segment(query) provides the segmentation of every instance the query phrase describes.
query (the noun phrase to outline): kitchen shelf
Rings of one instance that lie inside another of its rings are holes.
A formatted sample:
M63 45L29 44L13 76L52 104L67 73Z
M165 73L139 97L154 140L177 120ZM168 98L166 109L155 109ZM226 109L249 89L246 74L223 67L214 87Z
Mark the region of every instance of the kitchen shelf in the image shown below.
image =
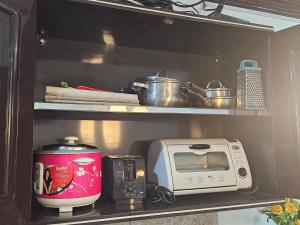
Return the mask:
M186 13L178 12L170 11L172 10L157 9L149 7L140 6L132 4L128 4L115 1L97 0L72 0L70 1L78 2L86 4L90 4L108 7L125 10L153 15L163 16L169 18L175 18L192 21L201 22L211 23L245 28L258 30L267 31L271 32L274 31L273 27L241 21L233 19L222 19L204 16L198 15L194 15Z
M95 112L118 113L141 114L172 114L195 115L223 115L246 116L269 116L268 110L250 110L228 109L221 109L199 108L183 108L161 107L138 106L114 105L101 105L79 104L70 104L56 103L34 102L34 111L60 111L67 112L65 111L78 112Z
M229 210L267 206L284 202L284 199L277 196L254 193L252 194L240 192L229 192L225 193L215 193L184 196L178 196L175 203L171 205L159 203L154 204L146 203L134 207L124 206L121 208L117 208L114 204L106 202L98 201L93 208L91 207L87 207L75 208L73 214L64 213L59 215L57 209L46 209L42 207L34 207L32 211L32 220L31 225L42 225L46 224L51 225L58 224L66 224L70 225L81 224L106 224L124 221L129 221L137 219L145 219L183 215L208 212L213 212L221 210Z

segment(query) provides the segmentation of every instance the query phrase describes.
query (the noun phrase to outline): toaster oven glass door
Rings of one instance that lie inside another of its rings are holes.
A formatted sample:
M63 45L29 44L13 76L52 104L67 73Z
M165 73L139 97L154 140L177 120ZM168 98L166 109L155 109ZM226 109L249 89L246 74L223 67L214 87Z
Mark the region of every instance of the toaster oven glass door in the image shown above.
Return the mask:
M186 152L188 153L175 153L174 155L175 167L177 172L180 173L200 172L213 171L224 171L229 170L229 163L226 154L223 152L209 152L202 154L197 154L190 152Z
M190 149L188 145L176 145L169 149L169 154L172 172L174 190L182 190L193 189L206 188L221 187L236 186L236 182L237 184L235 173L230 154L226 145L211 145L211 149L204 149L196 150Z

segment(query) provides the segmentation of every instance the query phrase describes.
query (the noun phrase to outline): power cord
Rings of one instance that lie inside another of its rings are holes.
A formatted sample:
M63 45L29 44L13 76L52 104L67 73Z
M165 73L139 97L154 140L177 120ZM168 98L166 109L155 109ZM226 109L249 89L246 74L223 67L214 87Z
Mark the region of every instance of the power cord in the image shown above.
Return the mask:
M207 0L200 0L192 4L188 4L180 2L181 1L163 0L124 0L133 4L147 6L147 7L162 8L173 10L173 5L178 7L185 8L191 8L195 11L183 11L183 12L195 14L199 15L199 11L194 7L203 4L203 10L211 12L208 16L220 16L226 2L226 0L220 0L216 8L207 8L206 1Z
M203 3L206 0L200 0L192 4L188 4L177 1L167 0L135 0L135 1L140 3L144 5L152 6L154 7L158 5L174 5L180 7L187 8L194 7L198 5Z
M175 5L179 7L190 8L190 7L194 7L205 2L205 0L201 0L197 2L192 4L187 4L179 2L177 2L169 1L174 5ZM168 1L170 0L165 0Z
M134 4L157 8L164 8L173 10L173 5L178 7L185 8L191 8L195 11L185 11L183 12L190 13L191 13L199 15L199 11L194 7L205 2L205 0L200 0L192 4L188 4L180 2L181 1L163 0L126 0L126 1Z
M157 8L163 8L172 9L172 4L170 0L134 0L140 3L145 6Z
M198 4L194 6L189 7L191 8L195 11L184 11L182 12L194 14L196 15L199 15L200 14L199 11L194 7L200 4L206 2L204 1L202 2L198 2ZM177 4L177 6L181 7L186 8L186 4L179 2L173 2ZM181 5L183 6L178 6Z
M150 203L156 203L160 202L168 204L172 204L176 202L176 200L175 196L172 191L171 191L167 188L158 185L153 183L148 183L147 186L147 201Z
M220 0L220 2L213 12L207 16L211 17L209 16L213 16L217 17L220 16L225 4L226 0Z
M211 17L209 16L214 16L221 15L221 13L223 9L226 2L226 0L220 0L220 1L217 6L218 7L212 8L207 8L206 2L204 0L203 6L203 10L205 11L212 12L207 16Z

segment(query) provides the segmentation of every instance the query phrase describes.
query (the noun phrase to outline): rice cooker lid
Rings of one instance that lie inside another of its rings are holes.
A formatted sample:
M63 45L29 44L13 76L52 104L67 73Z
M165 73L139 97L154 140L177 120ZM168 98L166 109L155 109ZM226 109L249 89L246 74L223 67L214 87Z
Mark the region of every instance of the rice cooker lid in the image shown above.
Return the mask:
M66 137L63 139L63 143L59 144L53 144L42 146L38 149L38 153L41 154L65 154L84 153L91 153L100 152L100 150L95 146L84 144L79 144L79 139L80 138L71 136L72 137Z

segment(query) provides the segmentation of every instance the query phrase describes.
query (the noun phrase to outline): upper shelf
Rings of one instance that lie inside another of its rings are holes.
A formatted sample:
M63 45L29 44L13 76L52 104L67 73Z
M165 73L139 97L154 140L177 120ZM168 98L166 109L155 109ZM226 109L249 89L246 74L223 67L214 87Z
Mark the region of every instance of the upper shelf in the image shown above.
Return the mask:
M154 8L135 5L131 4L121 3L121 1L98 0L69 0L71 1L90 4L98 5L125 10L143 13L153 15L163 16L164 17L175 18L200 22L204 22L218 24L227 25L237 27L241 27L266 31L273 31L273 27L257 24L252 23L239 20L224 18L217 18L191 14L187 13L176 12L169 10L160 9Z
M125 106L115 105L100 105L78 104L71 104L53 103L35 102L34 109L40 111L46 110L51 111L62 111L85 112L98 112L121 113L126 113L149 114L174 114L197 115L225 115L248 116L267 116L270 114L265 110L249 110L227 109L221 109L199 108L182 108L160 107L138 106L129 106L123 105Z
M269 38L273 31L272 27L267 27L255 24L243 23L238 21L226 20L164 10L107 1L99 0L38 0L37 25L38 30L43 29L47 36L52 39L90 43L102 44L107 47L105 54L109 55L114 47L118 46L159 51L210 55L212 56L218 53L227 51L228 48L233 49L238 52L242 48L247 54L244 53L242 57L258 58L251 55L251 52L260 52L265 49L260 47L261 45L268 46ZM48 44L44 46L45 51L50 48ZM67 48L71 48L68 44Z

